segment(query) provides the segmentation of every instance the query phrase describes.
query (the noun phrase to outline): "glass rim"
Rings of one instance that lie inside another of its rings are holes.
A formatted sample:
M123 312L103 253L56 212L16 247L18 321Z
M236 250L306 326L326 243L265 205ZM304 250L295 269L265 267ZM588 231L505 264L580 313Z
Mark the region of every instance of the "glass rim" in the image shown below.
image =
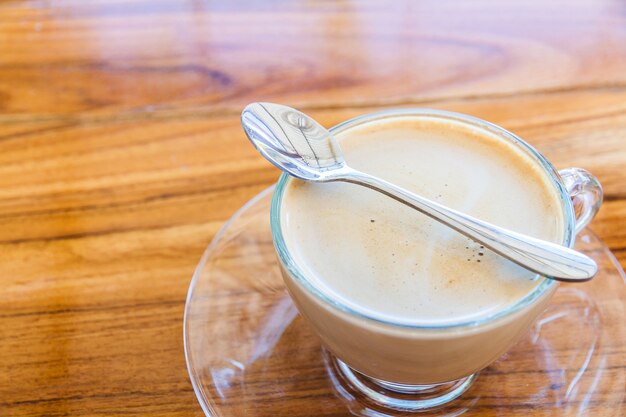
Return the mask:
M394 327L415 329L436 330L455 329L483 325L509 316L531 304L559 283L555 280L545 277L540 277L543 281L535 289L513 304L481 317L449 323L433 324L425 324L409 320L391 320L373 313L359 311L345 304L338 298L321 290L310 282L305 273L294 260L285 242L281 225L281 205L285 189L292 177L282 172L274 190L270 210L270 223L273 242L280 262L290 275L310 294L323 303L354 317ZM558 192L564 212L563 246L573 247L575 240L575 227L576 219L570 196L564 185L558 172L552 164L532 146L516 135L499 126L476 117L454 112L422 108L388 110L357 116L341 123L329 129L333 135L362 124L388 118L414 116L433 117L467 123L484 129L512 143L522 150L542 167L551 179Z

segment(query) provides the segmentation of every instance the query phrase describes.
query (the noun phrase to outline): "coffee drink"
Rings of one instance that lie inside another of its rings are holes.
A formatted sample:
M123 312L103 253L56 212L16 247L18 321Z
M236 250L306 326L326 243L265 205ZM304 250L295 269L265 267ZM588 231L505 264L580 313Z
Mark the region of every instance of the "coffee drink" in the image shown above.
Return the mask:
M292 180L286 190L283 201L282 222L286 243L296 262L304 269L314 285L354 307L401 322L434 324L479 318L511 305L532 291L542 279L419 212L373 190L347 183L318 184ZM554 242L563 241L563 207L551 179L537 163L514 146L489 133L461 123L433 118L408 118L386 119L349 130L338 136L348 164L354 168L380 177L450 207L505 228Z
M306 282L294 278L283 263L285 282L300 310L317 331L328 348L351 367L371 377L404 384L430 384L457 379L481 369L510 347L543 309L556 284L528 271L417 211L373 190L347 183L313 184L290 178L282 190L279 221L285 248ZM435 113L421 113L375 118L335 133L349 166L384 179L447 206L502 227L553 242L564 243L567 208L553 177L537 158L495 127ZM311 287L330 302L312 294Z

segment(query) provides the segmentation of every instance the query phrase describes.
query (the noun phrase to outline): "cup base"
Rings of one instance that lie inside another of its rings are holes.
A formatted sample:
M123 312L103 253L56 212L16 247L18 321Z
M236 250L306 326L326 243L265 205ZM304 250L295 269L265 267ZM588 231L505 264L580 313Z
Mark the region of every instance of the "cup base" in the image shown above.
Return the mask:
M327 370L337 392L342 395L349 395L350 390L356 391L369 401L380 407L405 412L419 412L439 407L457 398L471 386L478 374L473 374L457 380L438 384L420 385L399 384L368 377L354 370L325 349L324 354Z

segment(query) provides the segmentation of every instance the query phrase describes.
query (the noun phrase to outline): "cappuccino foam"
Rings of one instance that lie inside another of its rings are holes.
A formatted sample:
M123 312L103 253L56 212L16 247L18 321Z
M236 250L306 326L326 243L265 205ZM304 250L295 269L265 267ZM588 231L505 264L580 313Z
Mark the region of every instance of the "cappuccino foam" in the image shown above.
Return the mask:
M355 184L341 183L313 184L289 178L281 205L281 225L286 246L308 281L324 293L358 311L384 319L410 323L439 324L475 319L492 314L515 303L533 291L545 279L520 267L421 213L377 192ZM384 179L449 207L511 230L554 242L563 242L563 207L556 187L539 162L494 132L468 123L437 116L414 115L392 117L364 123L336 134L349 166Z

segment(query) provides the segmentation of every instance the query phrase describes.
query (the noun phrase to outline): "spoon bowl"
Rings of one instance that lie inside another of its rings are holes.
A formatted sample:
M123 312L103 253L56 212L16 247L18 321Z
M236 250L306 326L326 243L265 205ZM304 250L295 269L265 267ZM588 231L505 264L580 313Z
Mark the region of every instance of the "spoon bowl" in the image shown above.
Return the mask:
M337 142L330 132L313 119L298 111L287 106L271 103L252 103L245 107L241 116L242 124L249 139L260 153L277 167L295 177L307 181L330 181L337 177L337 170L342 170L345 166L343 155Z

